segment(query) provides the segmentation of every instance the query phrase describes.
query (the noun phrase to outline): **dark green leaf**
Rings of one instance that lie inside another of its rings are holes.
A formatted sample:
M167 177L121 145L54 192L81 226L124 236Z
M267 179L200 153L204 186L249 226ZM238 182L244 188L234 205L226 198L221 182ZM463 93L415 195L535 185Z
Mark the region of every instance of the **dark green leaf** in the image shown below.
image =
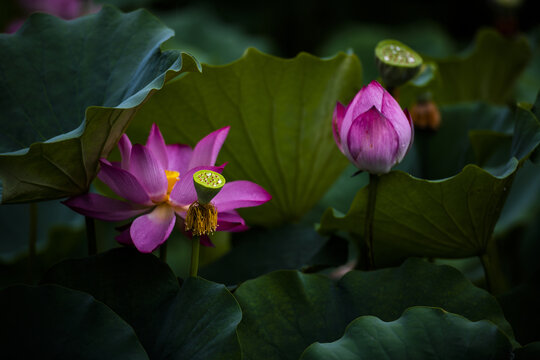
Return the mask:
M50 15L38 13L31 16L15 35L0 34L0 106L3 110L0 114L0 198L3 203L23 202L50 199L79 194L86 191L98 171L98 159L107 155L115 145L139 107L170 78L183 71L198 71L198 63L190 56L176 52L160 52L159 45L174 34L145 10L124 14L107 5L100 13L66 22Z
M314 230L312 225L286 225L275 229L267 229L259 228L250 230L246 232L234 234L235 242L231 251L220 259L201 269L200 275L211 280L229 285L237 284L241 282L278 269L298 269L305 265L313 265L310 261L324 246L328 239L321 236Z
M202 74L190 74L167 85L142 108L127 133L134 142L144 142L151 124L156 121L168 143L186 143L193 145L207 133L230 124L231 129L218 161L229 163L224 172L225 177L232 180L244 179L253 181L264 187L273 197L270 202L257 208L247 209L242 213L251 224L274 224L301 218L322 196L341 173L347 163L345 157L340 154L333 140L331 124L332 114L337 100L347 102L360 87L361 68L357 58L342 53L331 59L323 60L304 53L293 59L287 60L263 54L250 48L241 59L227 66L204 66Z
M168 266L151 254L141 254L133 249L121 248L89 258L62 262L51 269L44 280L87 292L107 305L133 326L142 344L152 359L240 359L240 349L236 332L236 328L241 318L241 311L234 298L223 285L212 283L200 278L188 278L180 288L176 278Z
M244 313L238 331L245 359L297 359L305 348L315 341L328 342L337 340L351 321L359 316L374 315L385 321L395 321L406 308L413 306L427 306L438 307L463 316L472 321L487 319L496 324L503 333L512 338L512 331L495 299L485 291L475 287L458 271L450 267L433 265L417 259L409 259L399 268L365 272L354 271L347 274L337 283L321 275L305 274L295 271L278 271L241 284L234 293Z
M54 285L34 287L20 285L0 290L0 307L4 309L0 326L0 346L2 350L2 357L6 359L125 359L149 359L132 328L108 307L97 301L88 294Z
M437 66L437 75L434 80L425 86L417 87L410 83L402 88L400 94L400 102L407 106L416 101L415 95L428 91L432 93L435 101L440 104L474 101L484 101L492 103L503 104L512 98L516 82L519 76L525 68L531 57L531 50L527 39L523 36L510 39L504 37L494 30L485 29L478 32L473 50L465 56L456 56L440 59L425 57L425 61L433 61Z
M485 320L476 322L472 322L461 316L449 313L441 309L424 307L414 307L406 310L400 318L391 322L385 322L373 316L362 316L352 322L347 328L343 337L332 343L315 343L308 347L301 356L301 360L314 360L397 359L422 359L426 358L435 359L512 359L512 346L507 337L497 329L495 325Z

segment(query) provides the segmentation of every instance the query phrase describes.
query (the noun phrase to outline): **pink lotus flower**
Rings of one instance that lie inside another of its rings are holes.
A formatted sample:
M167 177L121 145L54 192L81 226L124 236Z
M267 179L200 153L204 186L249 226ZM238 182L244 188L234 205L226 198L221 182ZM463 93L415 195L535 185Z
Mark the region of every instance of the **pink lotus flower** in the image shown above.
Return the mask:
M66 20L70 20L86 14L98 12L102 6L93 4L92 1L74 0L18 0L19 4L23 10L25 10L26 14L30 14L36 12L42 12L51 14ZM10 33L14 33L21 27L25 20L24 18L20 18L14 20L7 25L5 32Z
M229 127L222 128L206 136L192 150L189 146L177 144L166 145L158 127L154 124L149 135L146 145L132 145L125 133L118 144L122 159L120 163L111 163L105 159L100 160L101 168L98 177L118 195L127 201L117 200L93 193L89 193L68 199L64 203L76 212L105 221L120 221L139 216L116 239L123 244L132 244L141 252L150 253L167 240L176 223L184 230L184 220L189 206L198 199L193 182L193 175L197 170L208 169L221 173L226 164L218 167L214 165L223 143L228 135ZM218 231L241 231L247 229L244 221L235 208L258 206L270 200L271 196L260 186L249 181L233 181L227 183L212 201L218 212ZM207 236L201 236L201 244L208 246L213 246Z
M381 174L389 172L393 166L402 161L412 144L414 133L412 120L407 110L403 111L394 98L376 81L372 81L367 87L363 87L346 108L338 102L334 111L333 120L333 131L335 141L341 152L359 169L374 174Z

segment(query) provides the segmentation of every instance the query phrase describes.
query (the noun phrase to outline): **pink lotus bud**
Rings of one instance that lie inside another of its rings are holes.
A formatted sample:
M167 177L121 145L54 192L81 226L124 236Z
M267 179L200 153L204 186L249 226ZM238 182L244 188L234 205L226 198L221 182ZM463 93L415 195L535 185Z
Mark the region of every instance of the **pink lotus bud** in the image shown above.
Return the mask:
M362 88L346 108L342 104L337 103L333 117L333 130L335 140L341 152L357 167L361 170L376 174L388 173L392 167L401 161L412 145L414 133L412 120L407 110L403 111L395 99L376 81L372 81L368 86Z

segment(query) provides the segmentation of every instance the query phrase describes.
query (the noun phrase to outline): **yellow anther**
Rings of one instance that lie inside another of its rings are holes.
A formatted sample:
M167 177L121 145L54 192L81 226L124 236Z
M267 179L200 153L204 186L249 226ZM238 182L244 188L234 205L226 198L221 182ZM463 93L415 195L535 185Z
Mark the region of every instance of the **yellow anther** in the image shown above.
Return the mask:
M211 203L205 204L201 204L196 201L190 205L186 215L185 223L185 227L186 231L192 231L193 235L199 236L204 235L212 234L216 230L217 226L217 219L218 213L216 208Z
M167 194L168 195L170 194L174 186L179 179L180 175L181 174L177 171L173 171L165 170L166 175L168 183Z

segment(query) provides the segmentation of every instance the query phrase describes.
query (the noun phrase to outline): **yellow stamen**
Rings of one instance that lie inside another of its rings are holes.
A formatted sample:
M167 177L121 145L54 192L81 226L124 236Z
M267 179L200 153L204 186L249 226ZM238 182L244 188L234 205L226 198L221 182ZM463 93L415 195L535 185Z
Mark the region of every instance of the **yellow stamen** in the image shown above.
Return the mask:
M196 201L190 205L186 215L185 222L185 231L192 231L193 235L197 236L206 235L213 233L217 228L217 219L218 213L216 208L211 203L205 204L201 204Z
M177 171L173 171L165 170L166 175L168 183L167 194L168 195L170 194L174 186L179 179L180 175L181 174Z

